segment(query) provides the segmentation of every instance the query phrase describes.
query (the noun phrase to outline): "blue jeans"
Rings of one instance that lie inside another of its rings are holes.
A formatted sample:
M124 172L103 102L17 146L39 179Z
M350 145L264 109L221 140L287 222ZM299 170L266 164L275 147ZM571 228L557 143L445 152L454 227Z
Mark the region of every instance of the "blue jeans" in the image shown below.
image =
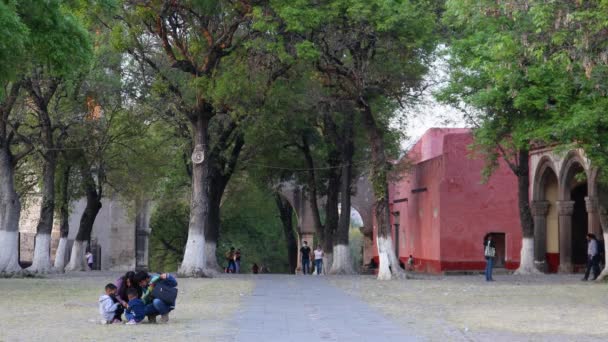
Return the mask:
M167 314L172 310L174 309L174 306L169 305L162 301L162 300L155 298L151 304L146 305L145 312L146 316L150 315L155 316L160 314L161 315Z
M323 261L322 259L315 259L315 266L317 274L318 275L322 273Z
M486 259L487 262L486 265L485 273L486 281L491 281L492 279L492 272L494 260L494 258L488 257Z
M310 260L308 259L302 259L302 268L303 274L310 274Z

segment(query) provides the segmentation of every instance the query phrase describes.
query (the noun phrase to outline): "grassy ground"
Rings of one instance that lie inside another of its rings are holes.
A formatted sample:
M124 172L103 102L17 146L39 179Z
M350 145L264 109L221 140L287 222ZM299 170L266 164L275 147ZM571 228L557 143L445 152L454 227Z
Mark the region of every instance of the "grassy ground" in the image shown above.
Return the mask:
M606 341L608 337L608 285L582 282L579 275L548 275L524 277L505 275L496 277L498 281L486 284L482 276L450 276L444 277L418 276L411 280L380 282L371 277L337 278L331 279L334 284L352 294L363 299L387 315L399 324L427 340L438 341Z
M100 326L97 301L106 283L115 281L119 274L90 272L71 276L56 276L45 279L0 279L0 337L0 341L36 341L40 340L89 341L122 340L163 341L180 341L189 339L209 341L216 340L224 340L232 334L228 324L241 302L242 297L250 293L253 288L253 282L242 278L186 279L178 279L180 291L175 309L170 315L170 324L141 324L136 326L114 325Z

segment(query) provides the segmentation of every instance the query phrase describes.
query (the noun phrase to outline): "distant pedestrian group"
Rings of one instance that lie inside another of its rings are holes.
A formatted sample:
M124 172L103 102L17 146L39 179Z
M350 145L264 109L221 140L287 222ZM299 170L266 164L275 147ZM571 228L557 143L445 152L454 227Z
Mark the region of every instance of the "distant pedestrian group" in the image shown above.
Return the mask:
M240 248L235 250L235 249L236 248L232 247L225 253L225 257L227 262L227 266L225 269L225 273L240 273L241 259L241 252Z
M324 253L320 244L313 252L308 245L308 241L303 241L302 247L300 249L302 272L304 274L312 274L311 267L311 258L314 258L314 270L318 276L323 273L323 261Z

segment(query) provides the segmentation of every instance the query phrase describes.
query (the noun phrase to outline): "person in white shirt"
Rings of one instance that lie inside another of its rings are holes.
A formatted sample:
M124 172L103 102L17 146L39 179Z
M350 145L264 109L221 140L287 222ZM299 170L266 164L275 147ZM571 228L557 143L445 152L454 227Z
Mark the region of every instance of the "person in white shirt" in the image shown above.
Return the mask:
M90 270L93 270L93 255L89 250L85 255L87 262L88 265Z
M582 280L587 281L589 277L591 269L593 269L593 276L592 280L595 280L600 273L599 265L599 261L598 244L596 236L592 233L587 234L588 248L588 258L585 276Z
M315 267L317 274L318 275L322 273L323 262L323 258L324 254L320 245L318 245L316 250L314 252L314 257Z

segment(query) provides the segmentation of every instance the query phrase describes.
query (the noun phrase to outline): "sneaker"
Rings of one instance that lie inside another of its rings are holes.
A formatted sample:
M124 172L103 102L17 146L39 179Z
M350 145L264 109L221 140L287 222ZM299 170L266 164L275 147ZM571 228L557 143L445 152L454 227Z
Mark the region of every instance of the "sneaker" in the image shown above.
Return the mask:
M133 320L129 320L126 324L127 325L135 325L139 323L137 322L136 321L132 319Z
M114 324L118 323L122 323L122 321L120 319L116 318L111 322Z
M169 315L167 314L163 314L165 315L161 315L160 323L168 323L169 321Z
M149 315L148 318L148 322L150 323L154 323L155 325L156 321L156 316L154 315Z
M109 324L111 324L111 321L105 320L106 319L102 320L101 319L100 324L104 325Z

